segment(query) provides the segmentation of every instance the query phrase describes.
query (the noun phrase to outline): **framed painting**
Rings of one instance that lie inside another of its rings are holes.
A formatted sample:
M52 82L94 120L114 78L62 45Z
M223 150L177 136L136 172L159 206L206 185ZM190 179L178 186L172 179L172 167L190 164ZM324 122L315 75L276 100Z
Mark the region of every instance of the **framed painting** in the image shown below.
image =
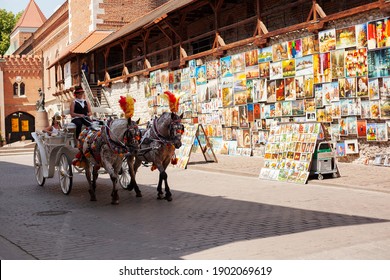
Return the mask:
M313 58L312 54L307 56L295 58L295 74L296 76L311 75L313 74Z
M277 43L272 45L272 60L275 62L283 60L288 59L288 53L287 46L287 42L283 42L281 43Z
M316 35L313 35L309 36L302 38L302 55L305 56L320 52L319 51L319 45L318 38Z
M360 120L357 120L357 133L358 137L363 138L363 137L366 138L367 134L367 121L362 119L358 119Z
M380 19L370 22L367 23L367 41L368 49L382 48L386 47L390 47L390 34L388 34L387 30L390 23L390 18L382 18L384 19Z
M332 75L332 79L344 78L344 49L340 49L342 50L336 50L331 52L331 63Z
M295 59L289 59L287 60L283 60L282 63L282 67L283 77L290 77L295 76L296 71L295 66Z
M196 86L197 85L202 85L207 83L206 69L206 65L200 65L202 66L197 66L195 69Z
M375 123L367 123L367 130L366 134L367 136L367 141L377 141L377 124Z
M381 99L380 102L380 113L381 119L390 119L390 99Z
M342 157L346 155L345 144L344 142L337 142L336 145L336 153L338 157Z
M376 126L377 130L376 134L377 138L377 141L388 141L388 133L387 124L385 123L377 123Z
M267 46L269 47L262 48L258 50L258 62L259 64L263 62L268 62L272 60L272 46Z
M240 54L235 54L231 56L231 67L232 73L244 72L245 70L245 54L243 53L238 53Z
M342 49L354 47L356 46L356 31L355 26L349 26L351 27L339 28L341 29L336 29L336 48L338 49Z
M346 50L345 53L345 59L344 57L345 65L345 76L348 77L356 77L367 76L368 72L367 59L367 50L366 48L362 48L360 49L350 50Z
M334 29L330 29L328 30L321 31L318 33L319 37L319 44L320 52L323 53L331 51L336 49L336 30Z
M365 23L356 25L355 24L356 42L356 47L359 48L366 48L367 46L367 23Z
M232 71L232 60L231 56L228 56L220 58L220 62L221 76L224 77L229 77L233 76Z
M288 53L288 57L289 59L294 58L302 57L302 40L300 39L295 39L297 40L288 41L287 45Z
M270 65L270 80L279 79L283 78L282 63L281 61L277 62L271 62Z
M296 87L295 78L286 78L285 81L285 100L295 100L296 98Z

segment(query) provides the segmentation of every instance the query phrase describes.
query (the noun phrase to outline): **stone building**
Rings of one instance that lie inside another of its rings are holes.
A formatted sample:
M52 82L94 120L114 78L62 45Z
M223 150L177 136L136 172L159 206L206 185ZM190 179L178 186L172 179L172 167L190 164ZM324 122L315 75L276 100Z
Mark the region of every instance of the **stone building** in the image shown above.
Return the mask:
M145 13L149 12L166 1L91 0L65 1L53 14L50 18L46 19L34 0L30 0L21 18L15 27L11 35L11 45L5 56L0 59L0 130L3 136L7 136L11 142L19 140L6 123L6 119L10 118L14 114L18 114L19 110L29 116L33 125L35 117L35 103L39 98L38 88L45 93L46 107L49 117L53 116L55 112L62 111L68 108L73 97L71 91L72 87L82 84L81 65L84 60L89 66L89 79L93 88L95 67L94 54L86 55L86 51L114 31ZM24 85L26 97L15 99L13 89L15 83ZM31 138L30 133L36 129L31 124L24 133L27 139ZM36 79L32 82L31 74ZM25 107L28 103L31 107Z
M167 89L179 92L183 89L193 92L184 99L182 107L188 122L200 121L212 133L217 132L218 137L226 127L239 132L242 127L225 125L223 116L228 108L234 110L235 104L221 107L222 83L219 66L212 89L210 80L205 87L181 82L181 75L194 68L207 69L208 62L220 65L224 58L236 56L244 58L240 63L245 62L245 55L254 52L258 53L268 48L277 52L276 46L300 43L307 37L324 40L328 40L336 30L347 35L348 27L359 25L370 27L374 25L383 38L388 38L387 27L390 2L385 0L331 1L320 1L298 0L286 1L250 0L245 2L227 0L207 1L168 1L77 1L77 8L75 1L68 1L43 26L36 31L37 36L26 41L15 53L20 54L33 54L40 51L43 55L44 68L43 72L44 86L52 95L53 111L57 103L71 100L70 88L78 83L90 88L93 98L99 94L99 105L110 106L119 116L120 112L117 102L120 95L129 94L136 98L135 115L141 117L143 123L166 108L159 94L164 89L160 80L168 72ZM317 84L336 82L326 73L317 72L330 64L316 57L314 78ZM368 141L360 138L361 154L372 156L373 147L388 149L388 141ZM258 103L265 108L273 107L284 99L251 101L241 105ZM85 82L80 72L82 60L89 64L89 72ZM344 114L341 118L337 117L325 121L329 125L339 123L348 116ZM367 118L367 123L385 123L386 118ZM216 88L218 98L211 102L207 96ZM366 54L377 57L376 48L368 47ZM316 112L319 117L325 110L331 110L330 105L325 105ZM357 49L356 45L340 48L352 57L351 47ZM297 116L285 115L283 120L294 121ZM357 138L357 134L345 135L340 139ZM313 101L314 93L311 98L302 98L304 103ZM267 123L270 117L258 119ZM268 83L272 79L268 77L263 77ZM251 149L256 150L255 144L251 143ZM354 95L353 102L361 98ZM282 76L283 84L288 76ZM368 36L371 29L363 32ZM316 120L324 121L323 115ZM382 48L386 51L387 41ZM368 73L363 74L368 81Z

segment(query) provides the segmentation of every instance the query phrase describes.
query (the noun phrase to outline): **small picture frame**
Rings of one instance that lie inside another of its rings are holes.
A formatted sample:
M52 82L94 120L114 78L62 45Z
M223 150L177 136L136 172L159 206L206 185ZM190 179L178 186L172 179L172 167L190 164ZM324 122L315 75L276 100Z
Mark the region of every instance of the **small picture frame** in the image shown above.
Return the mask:
M357 154L359 153L358 144L358 140L356 139L352 139L350 140L345 140L345 153L348 154Z

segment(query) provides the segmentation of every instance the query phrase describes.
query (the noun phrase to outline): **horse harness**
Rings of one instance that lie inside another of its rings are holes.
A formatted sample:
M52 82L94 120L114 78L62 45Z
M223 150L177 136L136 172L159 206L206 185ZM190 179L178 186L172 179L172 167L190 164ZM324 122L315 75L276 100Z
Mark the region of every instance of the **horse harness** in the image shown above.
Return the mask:
M134 148L136 149L138 145L138 141L140 137L137 125L128 125L127 129L124 134L123 142L118 139L118 137L115 141L111 135L110 130L109 124L101 126L100 130L87 129L85 133L87 134L86 139L88 147L85 156L88 157L92 156L96 163L100 166L101 164L101 157L99 151L104 144L107 144L111 151L115 154L122 156L127 156L130 154L134 153Z
M153 150L157 150L163 145L171 146L178 135L182 135L184 131L184 127L182 123L180 118L176 120L172 119L168 129L169 133L168 138L160 133L157 126L158 118L155 118L150 126L149 124L149 129L145 132L140 142L140 145L145 144L149 144L153 141L160 143L153 147L144 148L137 151L137 155L143 157L146 161L145 154ZM149 136L148 134L149 131Z

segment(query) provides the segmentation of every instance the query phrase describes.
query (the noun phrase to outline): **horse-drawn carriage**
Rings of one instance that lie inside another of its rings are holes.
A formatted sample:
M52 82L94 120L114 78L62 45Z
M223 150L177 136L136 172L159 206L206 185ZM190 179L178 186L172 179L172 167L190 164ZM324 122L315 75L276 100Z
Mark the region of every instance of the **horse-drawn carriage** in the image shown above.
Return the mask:
M76 146L76 140L74 136L74 125L70 122L56 135L48 135L47 133L39 132L33 132L32 135L36 143L33 156L35 177L38 185L42 186L45 184L46 178L53 178L56 173L58 174L61 191L67 195L71 192L73 183L73 177L75 173L80 173L84 171L84 169L73 166L72 162L79 150ZM129 174L126 170L120 174L119 183L125 189L130 181ZM124 160L124 166L128 166Z
M119 204L118 183L124 188L130 190L134 189L138 198L142 196L135 179L137 170L144 160L153 163L152 170L157 169L160 174L157 188L158 194L158 199L172 200L172 195L168 186L166 169L174 155L175 149L181 147L181 136L184 130L181 120L182 116L177 115L178 102L176 98L172 112L165 112L159 117L154 119L148 128L142 133L138 126L138 121L131 120L134 110L134 99L130 96L121 98L120 103L122 109L125 113L125 119L116 119L97 128L91 127L82 131L78 139L74 139L74 134L68 126L56 136L50 136L37 132L31 133L37 144L34 153L34 162L35 176L39 185L43 186L46 178L52 178L57 170L59 176L61 189L64 194L69 194L72 188L73 178L73 166L83 166L89 186L90 200L96 201L96 181L101 167L109 174L113 187L111 195L113 204ZM163 182L165 186L165 196L163 195L162 188Z

